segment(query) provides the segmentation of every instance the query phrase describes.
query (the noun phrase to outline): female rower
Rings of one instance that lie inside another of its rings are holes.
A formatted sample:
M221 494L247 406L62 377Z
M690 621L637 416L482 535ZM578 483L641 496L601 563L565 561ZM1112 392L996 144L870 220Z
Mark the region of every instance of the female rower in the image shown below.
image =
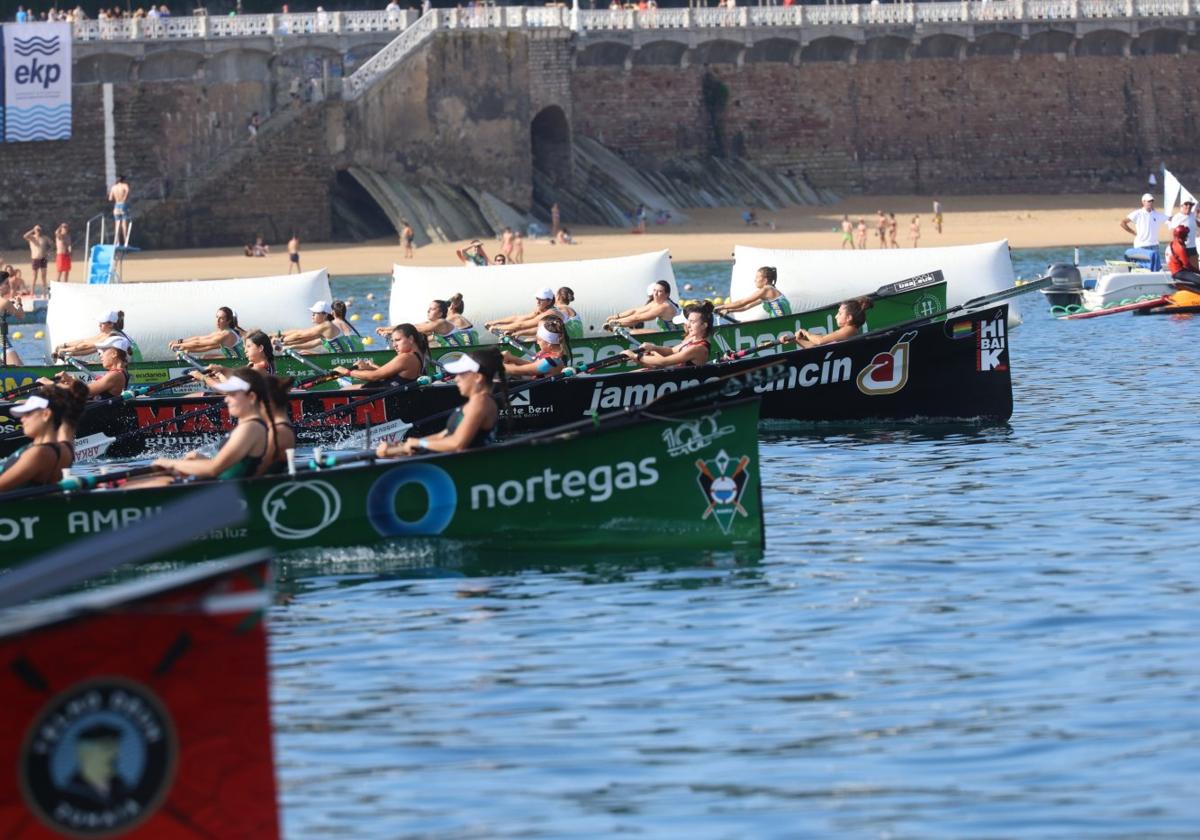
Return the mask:
M839 307L835 320L838 329L823 335L813 334L803 329L798 329L792 340L801 347L809 348L848 339L859 334L866 319L866 312L872 305L872 300L868 297L861 297L844 301Z
M610 316L606 321L606 329L615 326L633 327L632 332L660 332L675 330L673 320L679 313L679 308L670 298L671 291L669 282L661 280L653 283L647 288L648 299L645 304Z
M63 410L63 403L48 392L36 392L24 402L9 409L8 413L20 419L23 434L31 439L31 443L18 450L0 463L0 491L8 491L56 483L61 477L60 461L64 447L57 439Z
M99 334L73 342L64 342L53 349L52 356L59 358L64 358L68 356L87 356L97 352L99 343L111 336L117 336L125 339L128 345L128 351L131 355L135 344L124 331L124 312L108 310L101 313L97 316L99 324Z
M392 345L396 352L396 356L381 366L365 359L359 361L354 368L336 367L334 371L366 383L397 385L413 381L423 375L428 364L429 350L426 338L414 325L406 323L394 326L391 337Z
M334 325L338 328L340 335L326 343L330 352L339 353L362 351L362 335L346 317L347 305L345 301L335 300L331 305Z
M575 300L575 294L570 287L563 286L557 290L553 308L560 314L566 329L566 336L570 338L582 338L584 331L583 322L576 309L569 305Z
M267 473L277 473L286 471L287 463L287 451L296 447L296 435L290 419L290 395L293 379L276 376L267 376L266 379L271 423L268 454L265 460Z
M416 329L423 334L436 346L443 346L443 340L454 331L454 324L448 320L449 310L449 302L445 300L435 299L427 307L427 320L413 325Z
M225 394L225 402L230 416L236 420L237 424L214 457L206 458L193 451L181 459L158 458L153 465L176 475L223 479L247 477L261 474L269 446L269 428L270 418L266 380L259 372L249 368L239 368L234 370L226 381L215 383L212 388Z
M713 326L713 304L707 300L700 304L689 304L684 310L686 320L684 341L673 347L660 346L644 342L639 350L625 350L624 356L638 361L644 368L661 368L685 365L696 366L705 364L709 361L710 345L709 339Z
M571 359L571 352L564 321L558 315L546 315L537 326L536 341L539 349L530 360L517 357L507 352L503 353L504 371L508 376L541 376L560 372Z
M448 304L449 313L446 318L454 325L454 330L445 337L458 346L471 346L478 343L478 336L472 322L464 317L464 301L461 293L456 293L449 299Z
M274 374L276 369L273 344L270 337L261 330L257 330L246 336L243 346L245 351L249 367L265 375ZM207 386L216 381L224 381L228 376L231 369L218 365L211 365L202 371L193 371L190 376Z
M336 324L332 306L326 300L318 300L310 308L312 323L309 327L285 330L278 335L284 346L296 350L305 351L323 348L325 343L340 338L342 333Z
M439 435L405 440L399 444L381 443L376 450L379 458L414 454L421 451L444 452L457 452L481 447L493 442L500 411L492 394L492 383L498 380L504 393L508 388L501 353L493 347L467 353L445 365L446 372L455 374L455 382L466 403L455 410L448 419L445 431Z
M786 297L776 288L777 270L769 265L759 268L755 277L755 291L744 297L716 307L714 312L721 314L745 311L760 303L769 317L778 317L791 314L791 307Z
M169 343L169 348L174 351L180 350L191 353L206 353L219 352L227 358L237 358L241 353L246 332L239 326L236 314L228 307L220 307L216 314L216 329L209 334L177 340Z
M89 396L88 385L65 373L58 377L53 392L63 405L58 437L58 441L63 446L60 452L59 469L67 469L74 464L75 457L74 447L78 425L84 413Z
M487 330L495 330L518 335L535 333L538 324L543 315L553 308L556 295L550 288L546 287L535 292L535 307L533 311L527 314L520 314L484 323Z
M119 396L128 388L130 381L128 366L129 343L125 338L112 334L96 343L95 347L100 353L101 364L105 370L104 374L86 385L90 398L106 398ZM54 381L44 377L37 380L47 385L55 385ZM70 376L64 372L58 376Z

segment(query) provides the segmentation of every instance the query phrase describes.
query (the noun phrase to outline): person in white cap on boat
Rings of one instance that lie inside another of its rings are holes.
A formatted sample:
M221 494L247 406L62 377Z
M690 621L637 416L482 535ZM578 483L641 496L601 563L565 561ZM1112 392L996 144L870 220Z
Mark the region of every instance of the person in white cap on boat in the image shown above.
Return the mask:
M1144 193L1141 198L1142 207L1130 213L1119 221L1120 228L1134 237L1132 248L1147 250L1151 270L1158 270L1161 266L1161 258L1159 252L1159 232L1161 227L1169 223L1169 217L1154 208L1154 196L1150 193Z
M120 396L129 386L130 378L128 367L130 344L124 337L112 334L97 342L95 346L100 355L101 364L106 371L103 375L86 384L90 398L104 398ZM50 379L41 377L40 382L49 385L56 384ZM70 373L63 371L57 377L70 377Z
M271 420L267 381L259 372L249 368L237 368L225 380L212 385L212 389L224 394L229 416L238 422L214 457L207 458L193 451L181 459L157 458L153 465L174 475L224 480L259 475L265 470L270 438ZM163 477L153 477L143 483L164 483Z
M548 314L556 314L563 318L561 313L554 309L555 293L549 286L534 291L535 307L529 314L518 314L485 323L485 329L507 333L514 335L534 335L541 318Z
M318 300L310 308L312 326L282 331L278 336L283 346L305 351L324 348L324 342L337 340L343 334L335 322L334 310L332 304L324 300Z
M66 356L85 357L97 352L99 343L109 337L114 335L125 338L130 347L126 350L132 350L133 343L124 332L124 312L117 310L102 310L97 316L99 327L99 333L87 338L60 344L53 349L52 356L59 358L65 358Z
M381 443L375 453L382 458L431 452L457 452L484 446L494 441L499 417L499 407L492 393L493 382L501 385L501 399L507 405L507 386L501 354L496 348L486 348L467 353L446 363L443 369L454 376L454 381L466 403L455 410L449 417L444 431L437 435L408 439L398 444Z
M671 300L671 288L668 281L660 280L649 285L647 289L648 298L645 304L613 315L606 319L605 329L610 329L615 326L629 327L633 333L642 333L676 331L674 320L680 313L679 307Z
M21 422L23 434L33 441L0 462L0 493L35 486L52 484L60 479L62 470L58 467L63 445L58 442L58 432L63 410L63 403L53 398L53 393L35 393L22 403L7 410Z

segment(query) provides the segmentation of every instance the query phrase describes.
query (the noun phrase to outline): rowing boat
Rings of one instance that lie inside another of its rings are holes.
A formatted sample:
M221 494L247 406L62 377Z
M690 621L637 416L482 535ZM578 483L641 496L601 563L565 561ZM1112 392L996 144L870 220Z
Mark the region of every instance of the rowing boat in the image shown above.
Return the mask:
M218 528L171 555L178 559L202 559L257 547L321 550L417 537L440 537L468 546L482 544L514 550L553 550L600 546L616 552L678 549L761 548L763 541L757 441L758 399L743 399L711 406L708 392L724 386L748 391L760 380L760 369L654 403L651 411L621 411L468 452L381 461L365 453L342 455L321 453L294 473L239 481L250 515L244 527ZM0 496L0 532L6 539L2 563L71 542L78 537L152 517L163 505L186 496L213 482L186 482L164 487L91 491L24 498L30 491Z
M261 554L182 570L0 612L0 693L4 698L4 726L0 728L0 834L7 838L82 837L279 837L272 749L264 612L270 602L268 561Z
M890 284L876 291L865 331L884 329L902 322L943 310L946 302L946 285L938 272L902 283ZM715 358L730 350L737 351L803 329L818 332L833 331L838 307L833 305L802 313L717 327L714 331L712 351ZM305 355L307 362L288 356L277 356L276 367L280 375L298 377L311 375L313 365L326 370L338 366L352 367L362 359L381 365L394 357L394 351L383 349ZM615 355L630 346L617 336L572 339L573 363L578 366ZM182 362L160 361L132 362L128 367L132 385L153 385L182 375L192 368ZM75 375L83 375L69 368L46 365L17 367L0 370L0 393L10 391L65 370ZM638 334L637 339L672 347L682 339L681 331ZM248 363L244 358L205 358L205 363L226 367L239 367ZM436 359L461 352L466 346L432 346L431 355ZM316 385L313 390L337 390L337 382ZM88 365L97 376L105 372L97 365ZM632 363L615 369L633 369ZM485 332L482 338L491 339Z
M1006 420L1012 413L1012 391L1008 355L1006 304L939 322L924 322L865 334L844 342L772 355L782 365L779 379L755 389L763 396L762 418L774 421L897 421L934 418L957 420ZM612 409L637 407L655 398L719 376L740 373L763 364L761 360L750 359L691 368L567 377L526 385L511 397L511 407L502 413L509 433L543 430ZM411 435L439 432L449 411L462 401L453 384L434 385L377 391L349 390L293 396L291 409L300 445L333 445L352 435L392 435L399 425L411 424ZM80 441L105 442L110 457L134 457L146 451L184 450L210 443L233 426L218 396L146 398L90 410L79 426ZM0 457L24 441L15 420L8 419L0 405L0 419L9 435L0 438Z

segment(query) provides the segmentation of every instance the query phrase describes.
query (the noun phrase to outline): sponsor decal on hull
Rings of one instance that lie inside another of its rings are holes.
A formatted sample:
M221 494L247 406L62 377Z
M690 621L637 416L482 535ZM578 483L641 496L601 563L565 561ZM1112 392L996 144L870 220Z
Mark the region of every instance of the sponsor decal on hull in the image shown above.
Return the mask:
M910 342L916 336L915 332L904 333L889 351L876 354L857 376L857 384L859 391L868 396L887 395L893 394L903 389L908 382L910 351Z
M741 500L749 480L748 466L751 457L744 455L735 460L722 449L713 459L696 459L698 485L708 506L701 515L701 521L712 517L717 522L723 533L728 534L737 515L748 516Z
M719 425L720 409L705 416L682 422L673 428L665 429L661 435L671 457L698 452L720 438L736 432L735 426L723 426Z
M990 320L985 320L978 322L977 338L977 371L1003 371L1008 369L1006 363L1002 362L1001 357L1006 348L1006 323L1003 313L999 313Z

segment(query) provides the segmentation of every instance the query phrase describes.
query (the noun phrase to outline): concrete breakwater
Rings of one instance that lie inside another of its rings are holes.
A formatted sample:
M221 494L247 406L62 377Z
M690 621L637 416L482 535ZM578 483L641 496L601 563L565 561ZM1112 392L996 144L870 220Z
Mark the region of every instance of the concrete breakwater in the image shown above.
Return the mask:
M1186 174L1198 161L1189 139L1195 118L1187 87L1177 83L1200 70L1188 0L1119 3L1100 17L1097 4L989 3L986 21L975 4L908 4L898 19L890 7L752 8L714 18L710 10L659 10L656 18L509 7L466 18L453 10L395 22L266 22L255 31L156 38L142 32L77 44L72 141L0 145L7 188L0 196L0 242L13 246L31 222L80 221L104 209L108 180L119 170L134 183L135 239L145 247L241 244L258 231L277 242L295 228L307 240L386 227L408 217L424 239L462 238L540 215L556 200L570 222L625 224L634 205L676 212L684 206L774 206L829 201L850 193L957 193L1138 190L1161 159ZM246 121L255 110L263 116L257 138L249 139Z

